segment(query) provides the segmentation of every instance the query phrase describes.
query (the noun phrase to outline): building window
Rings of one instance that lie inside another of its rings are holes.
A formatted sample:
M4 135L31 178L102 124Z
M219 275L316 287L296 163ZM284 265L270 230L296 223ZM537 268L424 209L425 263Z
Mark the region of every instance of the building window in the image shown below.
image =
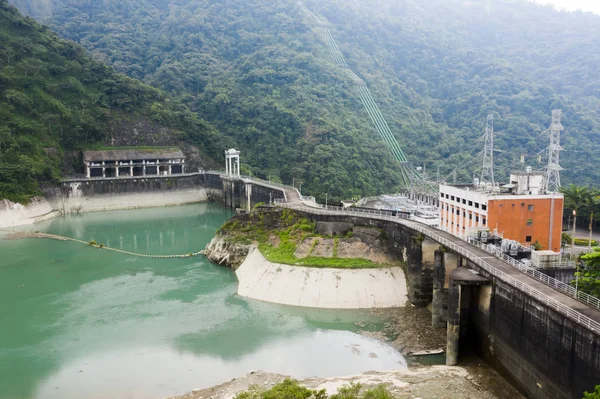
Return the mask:
M475 208L479 208L479 203L475 203Z
M482 218L482 225L486 225L486 218Z
M528 219L527 222L527 226L532 226L532 221L533 223L532 219Z
M479 222L479 216L476 216L475 219L476 222Z
M467 212L463 211L463 217L466 217L466 213Z
M456 211L456 215L460 215L460 211L458 208Z
M532 211L534 210L534 206L533 204L529 204L528 207L528 211Z
M467 203L466 199L462 199L462 203L465 204Z
M486 209L487 211L487 205L483 204L482 203L481 209L485 211Z
M461 198L457 197L456 196L456 200L459 204L461 202Z
M526 242L532 242L532 236L526 236Z
M472 213L469 213L469 218L471 221L473 217L471 216L473 216Z
M452 195L450 199L453 201L455 200L455 197L453 196Z
M471 206L473 206L473 201L468 201L468 205Z

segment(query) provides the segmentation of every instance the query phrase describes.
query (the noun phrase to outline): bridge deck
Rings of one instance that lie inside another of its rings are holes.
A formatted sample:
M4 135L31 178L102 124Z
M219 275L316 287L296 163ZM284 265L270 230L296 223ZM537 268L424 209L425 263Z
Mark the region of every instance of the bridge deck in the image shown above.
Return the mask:
M425 226L425 228L431 231L432 235L436 235L441 236L457 245L465 248L497 269L510 276L520 281L524 284L552 298L570 308L586 316L595 321L600 323L600 311L588 306L572 297L565 294L523 273L504 261L479 248L469 244L461 239L452 235L449 233ZM415 222L405 221L407 225Z

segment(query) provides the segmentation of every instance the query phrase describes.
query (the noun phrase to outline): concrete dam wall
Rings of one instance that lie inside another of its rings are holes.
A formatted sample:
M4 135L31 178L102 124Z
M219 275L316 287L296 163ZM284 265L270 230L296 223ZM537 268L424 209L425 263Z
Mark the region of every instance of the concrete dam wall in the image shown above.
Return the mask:
M478 287L460 286L461 299L460 330L460 352L470 348L505 376L529 398L544 399L580 399L585 391L593 391L596 384L600 383L600 332L589 329L482 269L475 264L450 252L434 242L407 227L393 222L346 215L319 215L308 212L301 212L310 220L336 222L345 222L382 229L394 247L388 249L405 262L409 300L416 306L425 306L434 299L441 305L434 307L432 323L438 326L445 326L448 319L448 276L451 270L461 266L467 266L489 280L489 284ZM443 254L446 265L442 265L442 271L438 272L436 267L436 251Z
M205 181L203 174L131 178L122 179L112 178L91 180L87 179L64 181L59 188L46 191L46 197L53 208L65 213L89 212L177 205L207 201L210 187Z
M487 275L482 269L479 273L489 278L492 285L474 290L466 324L466 331L461 340L466 345L474 345L480 356L509 379L530 398L558 399L569 398L580 399L585 391L593 391L596 384L600 383L600 332L593 332L553 309L543 304L499 279Z

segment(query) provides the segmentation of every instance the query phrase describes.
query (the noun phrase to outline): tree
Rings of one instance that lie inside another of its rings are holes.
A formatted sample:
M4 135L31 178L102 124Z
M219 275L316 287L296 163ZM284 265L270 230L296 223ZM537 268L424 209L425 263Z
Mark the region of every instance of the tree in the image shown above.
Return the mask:
M583 399L600 399L600 385L596 385L595 390L592 392L591 393L587 392L584 393Z
M578 272L575 274L578 277L577 282L579 290L595 297L600 297L600 248L596 247L591 253L581 256L581 258L585 263L585 269ZM576 284L572 281L572 285Z

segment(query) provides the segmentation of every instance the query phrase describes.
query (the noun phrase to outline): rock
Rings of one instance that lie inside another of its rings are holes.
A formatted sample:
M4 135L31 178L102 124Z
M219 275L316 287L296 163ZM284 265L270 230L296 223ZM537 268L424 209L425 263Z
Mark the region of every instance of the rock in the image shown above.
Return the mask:
M216 235L201 253L206 256L209 260L219 264L233 268L235 270L242 264L249 252L251 245L247 244L242 244L226 240L228 236Z

